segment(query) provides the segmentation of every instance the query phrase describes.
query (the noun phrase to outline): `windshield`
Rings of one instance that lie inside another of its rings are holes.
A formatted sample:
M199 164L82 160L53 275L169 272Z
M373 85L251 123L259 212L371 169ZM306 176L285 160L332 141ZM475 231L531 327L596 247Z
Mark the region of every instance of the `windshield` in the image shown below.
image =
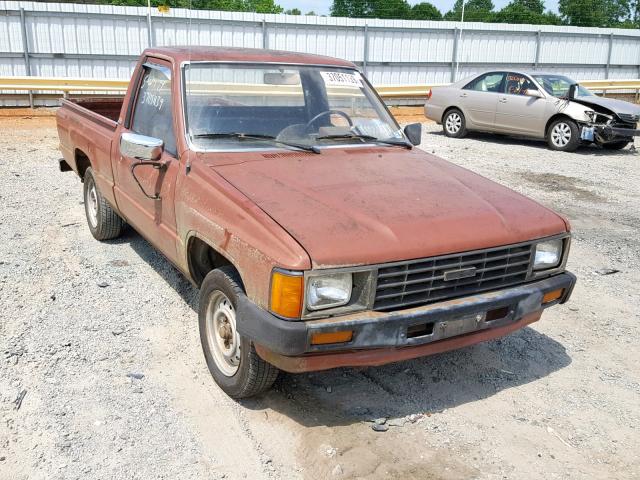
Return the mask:
M361 75L353 69L320 66L268 65L246 65L211 63L193 63L184 66L185 111L189 135L194 147L205 150L226 150L289 146L310 148L336 145L374 143L378 142L404 145L408 143L398 125Z
M559 75L534 75L535 80L550 94L556 97L566 97L570 86L577 83L577 82L565 76ZM576 93L576 96L594 96L591 92L582 86L578 86Z

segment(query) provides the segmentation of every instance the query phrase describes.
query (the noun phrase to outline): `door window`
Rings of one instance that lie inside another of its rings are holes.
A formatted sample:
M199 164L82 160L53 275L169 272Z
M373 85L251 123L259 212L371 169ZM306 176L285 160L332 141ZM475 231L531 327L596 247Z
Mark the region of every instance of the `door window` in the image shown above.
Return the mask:
M504 92L502 87L505 77L505 73L499 72L492 72L480 76L475 79L466 85L463 89L471 90L489 92L500 93Z
M176 142L173 127L171 92L171 71L165 66L144 66L144 72L134 108L131 130L136 133L160 139L164 141L164 151L176 156Z
M537 90L537 88L530 79L526 76L521 74L513 73L509 73L507 76L506 93L516 95L525 95L527 89Z

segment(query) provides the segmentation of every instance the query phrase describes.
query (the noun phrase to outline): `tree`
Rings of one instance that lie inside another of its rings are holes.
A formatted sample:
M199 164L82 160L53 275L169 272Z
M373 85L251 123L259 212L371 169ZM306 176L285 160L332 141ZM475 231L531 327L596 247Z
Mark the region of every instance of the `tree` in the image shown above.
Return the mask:
M528 24L560 24L561 20L559 16L549 11L544 14L544 4L542 0L514 0L494 15L494 21L501 23Z
M373 18L390 19L410 19L411 7L406 0L369 0L371 7L371 12L369 16Z
M259 13L282 13L284 9L280 6L274 3L274 0L245 0L246 7L244 11L254 12Z
M470 0L465 2L465 12L464 20L471 22L492 22L494 15L494 5L492 0ZM462 8L463 0L456 0L453 9L446 13L444 17L445 20L460 21L462 16Z
M313 11L308 11L308 12L304 14L307 16L318 16L316 15L318 14Z
M350 0L334 0L330 10L331 16L340 17L362 18L367 17L370 11L370 8L368 0L358 0L354 1Z
M433 4L426 2L415 4L411 9L411 19L418 20L442 20L442 14Z
M301 11L297 8L294 8L292 9L287 10L283 13L290 15L302 15Z
M612 27L619 26L623 21L631 16L631 4L630 0L559 0L559 12L564 23L574 26L597 27Z

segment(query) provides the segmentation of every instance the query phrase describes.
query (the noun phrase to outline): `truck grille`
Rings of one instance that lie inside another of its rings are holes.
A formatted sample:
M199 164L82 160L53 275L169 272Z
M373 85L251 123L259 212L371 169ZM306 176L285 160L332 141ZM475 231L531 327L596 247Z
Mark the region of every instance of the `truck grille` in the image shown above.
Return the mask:
M502 247L390 264L379 268L374 310L388 311L411 306L413 307L525 282L529 273L533 257L533 244Z

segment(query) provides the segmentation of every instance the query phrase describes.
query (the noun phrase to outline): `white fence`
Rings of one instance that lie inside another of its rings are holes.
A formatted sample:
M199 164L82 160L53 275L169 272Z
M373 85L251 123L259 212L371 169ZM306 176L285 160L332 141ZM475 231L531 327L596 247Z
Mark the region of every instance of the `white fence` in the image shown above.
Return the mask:
M154 9L148 18L146 8L96 5L0 1L0 76L42 76L128 79L138 54L150 44L155 46L182 44L282 49L339 57L356 62L375 85L446 83L488 68L530 68L564 73L576 79L640 78L640 31L636 30L470 23L361 19L243 13L173 9L166 15ZM3 104L15 104L17 100L4 97Z

